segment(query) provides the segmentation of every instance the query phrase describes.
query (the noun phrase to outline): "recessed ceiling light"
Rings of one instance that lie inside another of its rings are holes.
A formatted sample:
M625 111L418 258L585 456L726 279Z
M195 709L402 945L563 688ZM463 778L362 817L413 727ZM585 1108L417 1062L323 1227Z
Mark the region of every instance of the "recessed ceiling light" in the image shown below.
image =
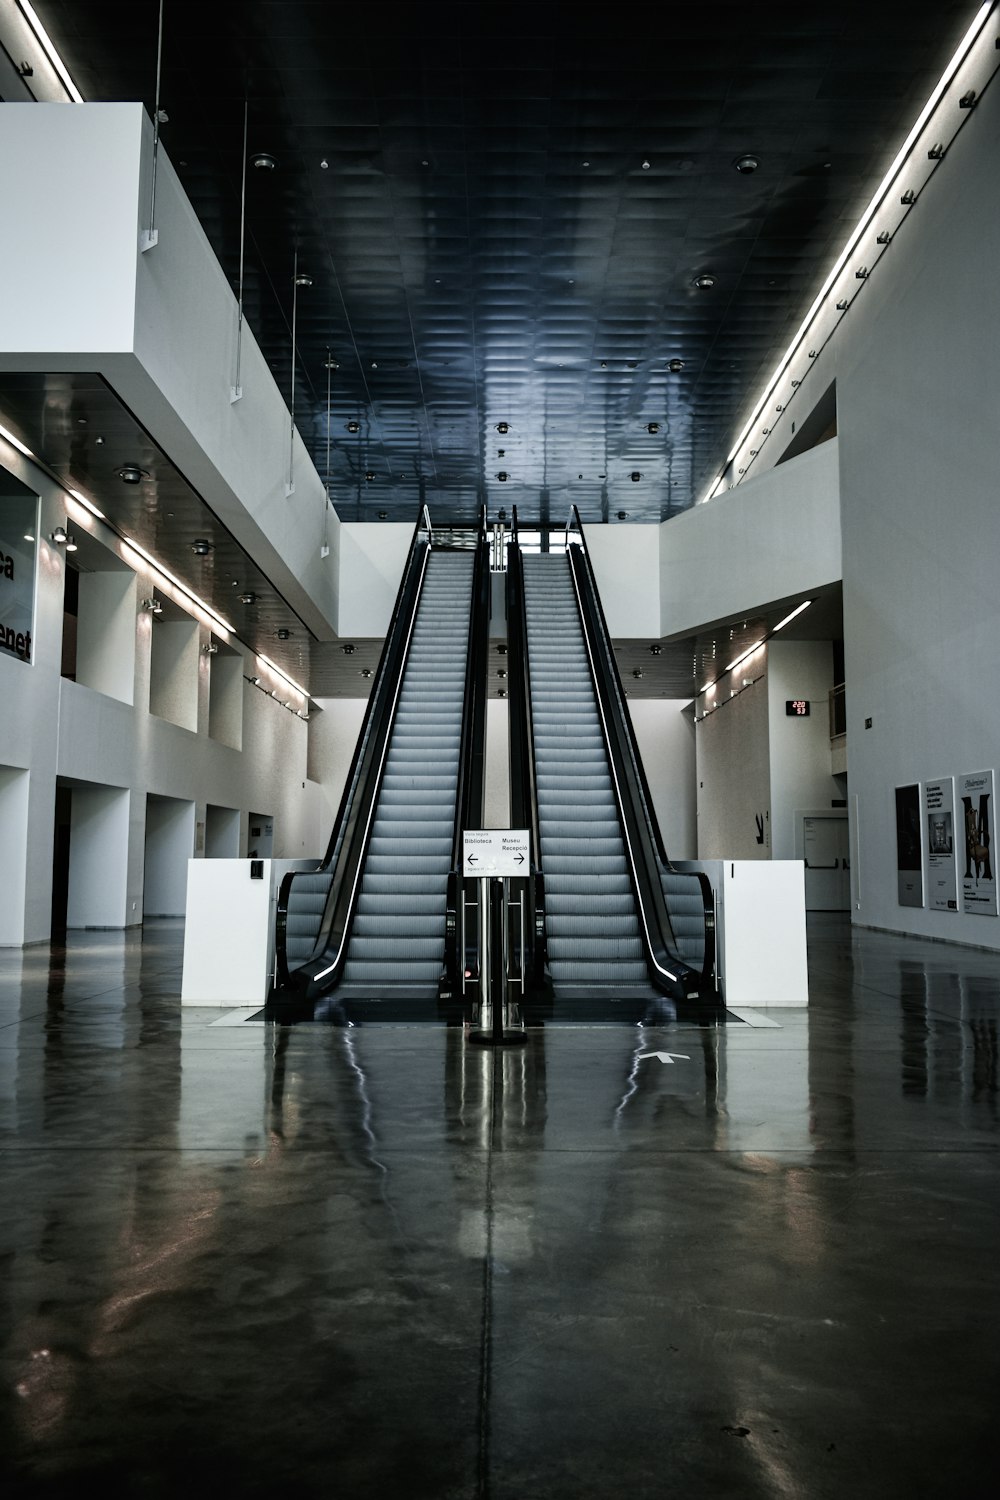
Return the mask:
M349 655L354 654L356 649L354 645L349 643L347 643L342 645L342 650L345 655Z
M320 162L320 167L325 170L329 168L329 163L327 159L323 158Z
M291 630L285 627L283 627L276 630L275 634L277 639L284 641L288 640L292 634Z
M693 285L699 289L708 289L714 287L715 283L715 276L704 272L693 279Z
M340 363L336 358L329 356L325 362L325 369L332 371L337 371L340 367Z
M751 174L757 170L760 164L758 159L754 154L747 153L736 158L733 164L738 173L745 174Z
M193 541L191 545L191 549L197 556L204 556L210 554L213 549L213 545L209 540L202 538L198 538Z
M294 278L294 283L296 287L309 287L313 285L313 278L305 272L298 272Z
M642 668L637 667L632 670L632 677L636 679L640 679L644 676Z
M501 434L507 434L509 431L509 424L505 421L501 421L496 424L496 431Z
M685 362L679 358L672 358L668 363L668 369L673 373L678 373L683 370L685 366Z
M386 520L389 514L384 510L380 510L377 514L377 518L380 520Z
M365 474L365 478L366 482L373 482L376 478L374 471L368 470Z
M617 511L617 519L622 520L627 519L629 515L628 511L622 510Z
M369 668L365 668L360 670L360 675L364 678L369 679L373 674L373 670Z
M649 170L651 166L650 160L646 159L641 164L642 170Z
M630 474L630 480L634 483L638 483L642 477L641 471L632 471Z
M256 601L256 595L252 592L246 592L241 595L241 603L247 606L253 605Z
M659 432L660 428L659 422L654 421L647 424L647 430L650 434L654 435Z
M360 428L360 423L356 420L352 419L346 423L346 429L348 432L353 434L359 432Z
M507 471L501 470L496 475L498 481L502 482L506 482L509 478Z
M135 485L141 483L143 479L149 478L149 472L134 464L124 464L115 472L122 482Z
M269 153L265 152L257 152L251 158L251 163L253 167L257 169L270 171L275 169L277 164L275 157Z
M662 649L659 643L652 643L649 648L651 654L656 655L660 655Z

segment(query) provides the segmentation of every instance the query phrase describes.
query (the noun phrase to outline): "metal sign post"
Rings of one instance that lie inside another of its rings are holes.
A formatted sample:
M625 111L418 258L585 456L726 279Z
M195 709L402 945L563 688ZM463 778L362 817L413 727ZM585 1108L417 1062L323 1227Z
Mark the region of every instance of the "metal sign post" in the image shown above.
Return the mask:
M508 898L508 882L511 877L525 878L530 872L530 852L529 833L525 830L473 830L464 833L463 878L476 878L479 892L479 993L477 1022L470 1032L470 1040L487 1045L506 1045L526 1041L519 1004L510 999L508 986L510 973Z

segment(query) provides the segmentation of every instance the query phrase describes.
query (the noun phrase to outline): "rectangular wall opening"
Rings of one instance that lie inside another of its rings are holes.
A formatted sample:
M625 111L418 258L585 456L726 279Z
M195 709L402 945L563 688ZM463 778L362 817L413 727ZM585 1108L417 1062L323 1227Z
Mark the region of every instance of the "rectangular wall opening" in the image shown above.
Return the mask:
M191 801L148 793L146 803L146 819L144 855L143 918L184 916L186 908L188 863L194 852L195 826L195 803Z
M95 538L79 531L75 536L76 550L66 556L63 623L62 676L130 705L134 700L137 579L131 568Z
M272 816L251 812L249 815L247 853L247 858L272 858L274 825Z
M130 790L60 777L56 787L53 865L52 932L54 940L68 929L121 929L128 925L127 894Z
M199 629L196 621L167 599L160 599L161 610L151 617L149 710L151 714L194 732L198 725Z
M25 769L0 765L0 887L3 891L3 899L0 903L0 946L20 946L24 941L24 919L25 915L29 773Z
M237 751L242 748L242 731L244 684L242 655L216 641L216 652L209 659L209 737Z
M205 837L205 858L240 858L240 835L241 817L240 810L223 806L208 804L206 808Z

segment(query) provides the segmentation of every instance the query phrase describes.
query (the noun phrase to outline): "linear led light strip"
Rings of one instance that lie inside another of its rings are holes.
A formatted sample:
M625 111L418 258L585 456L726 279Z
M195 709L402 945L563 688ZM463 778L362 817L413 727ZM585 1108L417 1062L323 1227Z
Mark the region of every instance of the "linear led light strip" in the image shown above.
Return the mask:
M17 0L17 4L29 26L74 103L84 103L83 97L77 88L67 68L29 0Z
M773 373L762 397L727 457L723 471L702 498L703 503L718 494L724 486L725 469L732 463L775 392L782 376L805 338L811 324L885 198L890 192L915 143L977 39L994 7L993 0L988 0L980 8L959 46L927 101L840 255L834 264L798 330Z
M308 701L309 697L308 691L290 677L287 673L263 653L256 652L257 659L265 664L271 671L275 673L305 699Z
M812 604L812 599L806 599L797 606L760 639L744 651L735 659L725 667L713 681L701 689L701 693L706 693L714 689L725 675L732 671L767 643L775 635Z
M221 630L228 635L236 634L234 627L217 613L136 542L122 537L122 545L136 554L205 615Z

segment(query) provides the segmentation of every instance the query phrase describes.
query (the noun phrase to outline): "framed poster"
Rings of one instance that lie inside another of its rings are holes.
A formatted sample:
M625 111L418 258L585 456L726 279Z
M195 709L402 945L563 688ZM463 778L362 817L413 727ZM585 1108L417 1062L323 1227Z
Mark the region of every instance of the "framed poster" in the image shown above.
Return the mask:
M954 817L954 778L949 778L924 783L924 793L927 881L927 904L931 910L958 911L956 852Z
M995 818L994 773L990 770L958 777L958 789L961 847L963 865L962 908L963 913L997 916L997 884L994 871Z
M920 785L914 784L895 788L897 856L898 901L900 905L919 907L923 905L922 848L920 809Z

